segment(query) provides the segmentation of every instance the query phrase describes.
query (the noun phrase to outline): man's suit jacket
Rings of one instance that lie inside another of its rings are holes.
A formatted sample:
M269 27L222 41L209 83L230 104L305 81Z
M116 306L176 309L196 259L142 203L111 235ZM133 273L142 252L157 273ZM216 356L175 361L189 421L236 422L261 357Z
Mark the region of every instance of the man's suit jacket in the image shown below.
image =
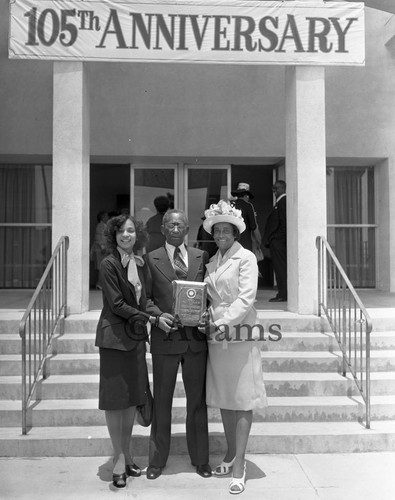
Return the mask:
M240 235L239 241L241 245L251 251L252 249L252 237L251 232L255 230L257 226L254 209L251 203L246 201L239 197L234 204L235 208L241 210L244 221L246 225L246 229Z
M145 266L137 268L142 288L140 304L137 303L134 287L128 280L127 275L127 268L122 267L120 253L116 250L106 257L101 263L100 270L102 279L103 295L103 307L96 330L96 338L95 345L99 347L128 351L132 350L136 345L138 341L131 339L126 332L128 328L131 328L130 321L134 319L140 318L148 322L149 314L145 313L146 303L146 292L145 288L146 274Z
M286 195L277 202L269 214L266 222L265 229L263 237L263 243L265 247L269 247L272 240L274 239L279 240L286 241Z
M162 313L172 313L173 293L172 281L178 279L168 256L165 246L164 246L149 253L145 256L148 267L147 296L147 312L154 316L160 315ZM196 352L208 349L207 348L206 336L193 327L184 327L168 335L161 329L153 326L151 330L151 354L176 354L184 352L190 347L192 351ZM205 266L208 261L208 253L195 248L188 247L188 268L187 281L193 281L202 282L205 274Z
M205 280L208 286L208 291L210 302L209 312L212 320L218 327L225 326L232 340L248 338L248 328L240 328L238 334L235 328L241 325L248 325L252 328L256 323L257 314L254 304L256 296L258 280L258 269L256 257L253 253L243 247L236 241L229 251L228 259L216 271L218 254L211 258L207 268ZM259 336L259 330L253 330L252 334L254 338ZM216 337L212 335L212 340Z

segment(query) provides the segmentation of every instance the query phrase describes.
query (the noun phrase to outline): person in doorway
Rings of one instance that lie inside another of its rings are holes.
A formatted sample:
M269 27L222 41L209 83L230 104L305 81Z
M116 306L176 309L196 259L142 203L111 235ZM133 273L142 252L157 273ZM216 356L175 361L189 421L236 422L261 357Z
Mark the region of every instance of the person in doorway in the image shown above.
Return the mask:
M169 198L166 196L159 196L154 199L154 205L157 213L149 219L146 224L146 228L149 235L149 241L147 247L147 253L156 249L164 245L165 241L165 238L161 231L162 221L164 215L169 208L170 204Z
M197 327L183 327L177 324L172 314L172 280L184 280L202 282L208 257L207 253L195 248L185 246L184 241L189 229L187 216L182 210L173 209L165 213L162 223L162 231L166 241L164 246L147 254L146 259L150 276L150 284L147 288L147 296L151 302L147 310L151 314L165 319L167 324L165 329L154 326L151 331L151 349L153 372L154 407L149 448L149 465L147 471L147 479L153 480L160 476L167 462L170 448L171 436L172 403L178 369L181 364L186 398L187 413L186 420L186 434L188 450L191 461L199 475L205 478L212 476L209 461L207 409L205 398L206 365L207 357L207 344L205 335L198 331Z
M250 184L242 182L238 184L237 189L231 192L232 196L237 197L236 201L234 203L235 208L241 211L246 228L240 236L239 243L245 248L251 251L253 250L253 234L260 239L257 234L257 225L254 207L250 201L254 198L250 190Z
M254 254L243 247L237 240L246 229L246 225L239 210L222 200L216 205L212 205L205 213L206 217L204 224L206 231L211 232L218 247L217 253L210 259L205 278L207 284L210 305L208 315L208 322L200 329L209 335L209 351L207 368L206 399L208 407L220 408L225 434L227 449L224 459L214 470L214 475L220 476L227 475L233 470L233 477L229 485L229 493L238 494L244 492L246 472L245 454L252 422L253 410L267 405L266 393L263 378L260 352L263 342L257 339L259 332L254 330L257 314L254 305L257 291L258 277L257 261Z
M212 235L205 230L202 223L199 227L198 232L196 238L196 247L207 252L210 258L216 253L217 249L216 245L212 236ZM201 217L202 221L204 221L206 217Z
M276 199L275 205L269 214L266 223L263 238L263 245L270 250L275 275L277 284L278 292L276 296L269 299L269 302L282 302L287 301L287 244L286 235L287 231L286 226L286 183L282 180L277 180L272 188Z
M90 258L93 263L95 276L94 280L96 289L101 289L100 268L101 262L106 255L106 242L104 234L106 229L106 225L109 218L108 213L104 211L100 211L97 215L97 224L95 230L94 240L90 252Z
M164 319L156 318L146 312L146 272L143 259L135 254L136 250L145 244L147 236L141 225L137 224L133 218L125 214L111 218L107 223L106 241L109 254L101 262L103 306L97 327L95 345L99 347L100 362L99 409L104 410L106 421L114 452L113 463L113 485L118 488L125 488L127 476L141 476L141 469L133 461L130 447L136 406L144 404L148 378L145 356L147 335L146 322L156 323L164 327Z

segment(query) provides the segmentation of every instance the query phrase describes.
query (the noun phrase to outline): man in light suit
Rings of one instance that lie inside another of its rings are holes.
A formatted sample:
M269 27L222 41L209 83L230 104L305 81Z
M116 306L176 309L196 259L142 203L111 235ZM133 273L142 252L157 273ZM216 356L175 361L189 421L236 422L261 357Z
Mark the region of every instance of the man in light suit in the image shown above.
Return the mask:
M287 301L287 246L286 235L287 231L286 226L286 183L281 180L277 180L272 188L276 199L276 202L266 221L265 230L263 238L263 242L264 246L270 249L274 271L276 278L278 290L277 295L269 300L269 302L282 302Z
M208 254L201 250L184 246L184 240L189 230L187 217L184 212L174 209L167 212L164 216L161 229L166 239L165 245L147 254L146 261L148 265L149 275L147 287L148 313L154 316L162 315L168 323L165 331L154 325L151 331L151 349L153 368L154 409L149 448L149 465L147 471L147 479L155 479L160 476L168 458L171 438L171 420L172 402L178 369L181 363L187 405L186 434L189 454L198 474L206 478L211 476L211 469L209 465L208 430L205 386L206 376L207 348L206 336L194 327L180 327L175 324L172 313L172 281L179 279L202 282L205 274L205 265L208 261Z

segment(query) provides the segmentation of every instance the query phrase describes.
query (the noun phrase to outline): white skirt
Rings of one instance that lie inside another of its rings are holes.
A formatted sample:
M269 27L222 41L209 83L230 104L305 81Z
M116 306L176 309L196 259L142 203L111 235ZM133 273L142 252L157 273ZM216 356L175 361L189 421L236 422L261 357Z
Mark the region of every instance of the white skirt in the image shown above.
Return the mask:
M261 348L263 342L255 341L243 341L241 342L229 342L225 349L222 342L208 345L207 379L206 384L206 403L210 407L233 410L251 410L267 406L267 401L262 369Z

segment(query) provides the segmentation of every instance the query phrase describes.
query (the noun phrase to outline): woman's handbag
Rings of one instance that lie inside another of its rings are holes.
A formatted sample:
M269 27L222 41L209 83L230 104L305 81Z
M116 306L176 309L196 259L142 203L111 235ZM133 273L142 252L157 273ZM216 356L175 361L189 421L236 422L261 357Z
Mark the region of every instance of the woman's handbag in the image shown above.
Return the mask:
M145 394L146 398L144 405L137 406L136 411L136 420L138 424L142 426L147 427L151 425L153 412L153 399L149 384L148 383Z
M254 253L257 259L257 262L264 260L264 255L261 249L259 248L255 248L254 251Z
M258 227L256 230L251 232L252 246L252 250L256 257L257 261L257 262L261 261L265 258L261 249L261 237Z

